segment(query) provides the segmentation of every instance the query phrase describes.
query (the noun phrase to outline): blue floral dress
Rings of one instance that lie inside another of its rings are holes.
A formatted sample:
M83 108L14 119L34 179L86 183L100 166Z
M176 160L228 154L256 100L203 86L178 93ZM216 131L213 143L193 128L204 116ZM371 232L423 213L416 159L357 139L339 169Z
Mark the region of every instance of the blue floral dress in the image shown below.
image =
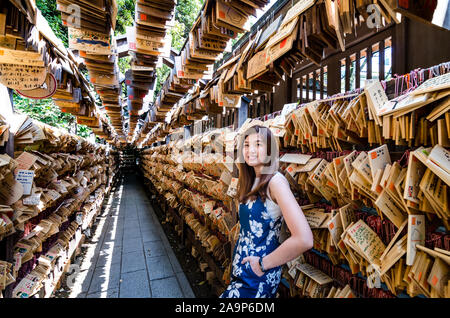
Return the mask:
M266 204L258 197L256 200L247 202L246 204L240 204L239 210L240 224L240 231L239 238L234 249L233 256L231 279L230 284L219 298L271 298L275 297L281 278L281 266L267 270L261 278L253 272L249 262L242 264L242 260L248 256L256 256L263 257L269 254L273 251L280 245L279 240L282 221L282 216L273 219L267 211Z

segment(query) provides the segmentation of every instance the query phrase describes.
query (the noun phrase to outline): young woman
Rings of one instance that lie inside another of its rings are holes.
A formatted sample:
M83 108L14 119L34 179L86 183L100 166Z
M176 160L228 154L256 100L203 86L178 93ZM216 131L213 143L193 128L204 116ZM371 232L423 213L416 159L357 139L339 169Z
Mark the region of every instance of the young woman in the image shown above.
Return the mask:
M294 259L313 246L313 236L308 223L290 188L289 184L284 175L278 172L278 148L277 144L268 128L256 125L251 127L243 134L238 148L239 186L238 192L240 205L239 210L240 232L233 254L231 280L230 284L220 297L225 298L266 298L275 297L281 278L281 266L287 262ZM283 219L289 229L291 236L280 244L280 231Z

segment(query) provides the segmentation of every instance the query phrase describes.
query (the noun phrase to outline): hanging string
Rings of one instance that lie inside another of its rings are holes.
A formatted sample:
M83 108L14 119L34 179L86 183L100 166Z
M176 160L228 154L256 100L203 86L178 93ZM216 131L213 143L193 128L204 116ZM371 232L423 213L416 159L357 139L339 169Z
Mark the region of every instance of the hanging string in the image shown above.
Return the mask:
M414 76L413 81L414 81L413 84L415 90L419 85L418 74L418 72L419 70L415 70L413 73Z
M440 68L438 66L434 66L436 67L433 67L433 71L435 76L439 76L441 75L440 72Z
M394 81L394 98L397 98L398 97L399 81L400 79L397 74L395 74Z
M394 80L394 98L405 95L415 89L425 81L425 75L428 71L428 79L445 74L450 72L450 62L445 62L438 65L425 69L416 69L407 74L402 75L394 74L394 78L389 81L379 81L386 92L388 82ZM337 93L323 100L318 100L318 102L326 103L332 106L336 99L352 100L356 95L360 95L363 91L363 88L357 88L353 90L343 93ZM281 110L276 112L269 114L269 119L274 118L281 114ZM297 105L296 109L303 107L310 102ZM261 120L265 117L264 116L254 119Z

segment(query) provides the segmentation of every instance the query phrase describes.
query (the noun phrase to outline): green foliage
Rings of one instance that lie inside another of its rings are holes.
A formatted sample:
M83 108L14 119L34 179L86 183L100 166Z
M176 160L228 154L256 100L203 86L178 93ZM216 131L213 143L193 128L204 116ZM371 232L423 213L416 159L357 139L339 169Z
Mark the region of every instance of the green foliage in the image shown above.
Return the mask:
M118 9L117 20L116 24L115 35L121 34L125 34L126 32L125 26L132 26L134 22L135 10L135 1L133 0L117 0Z
M180 22L184 27L184 31L183 38L186 39L192 26L200 11L205 0L179 0L176 7L175 14L175 20Z
M131 68L131 56L127 56L125 57L119 58L118 62L119 70L123 75ZM127 89L125 83L122 83L121 87L122 89L122 94L123 96L127 97Z
M58 106L55 105L52 99L35 100L26 98L14 93L13 98L15 110L21 113L26 114L32 118L47 124L51 126L65 129L69 131L73 130L74 124L76 121L75 117L71 114L61 112ZM93 132L90 128L84 125L77 125L77 135L86 138Z
M157 81L155 89L154 97L156 98L160 91L164 82L169 74L170 74L171 69L167 66L164 63L162 67L157 69L156 71L157 75Z
M175 26L170 30L172 37L172 47L178 51L181 49L202 7L205 0L178 0L175 12ZM34 101L24 99L19 96L15 96L15 102L17 99L17 108L35 118L54 126L67 128L74 119L72 115L63 113L50 100ZM61 39L66 47L68 47L68 32L67 27L63 26L60 13L57 9L56 4L56 0L36 0L37 7L39 8L57 37ZM115 35L126 33L126 26L131 26L134 24L135 8L135 0L117 0L118 12L116 24ZM170 69L164 64L162 67L157 69L157 80L154 97L158 95L165 80L170 73ZM119 58L119 69L124 74L130 67L130 57ZM90 130L87 126L78 125L78 134L83 134L88 136ZM89 78L86 70L82 70L84 75ZM126 97L126 88L122 90Z
M118 66L121 73L125 75L126 71L130 69L131 67L131 58L130 56L126 56L126 57L119 58L118 62Z
M172 48L178 51L180 51L184 43L185 39L184 34L185 26L181 23L179 21L175 21L174 27L170 30L171 36L172 36L172 40L171 44Z
M68 31L67 27L62 24L61 13L57 9L56 0L36 0L36 4L39 9L48 22L51 28L55 33L57 37L61 39L66 47L68 47ZM127 33L126 32L125 26L132 26L134 22L135 4L135 0L117 0L118 8L117 20L116 24L115 35Z
M203 5L204 0L178 0L175 10L175 22L174 27L170 30L172 37L172 41L171 43L172 47L178 51L180 51L184 43L187 38L192 26L196 19ZM163 67L157 69L156 87L155 88L154 98L156 99L166 78L170 72L170 69L165 65L161 66Z
M36 0L36 4L38 8L46 19L48 21L49 25L54 32L57 37L62 41L65 47L68 47L68 31L67 27L62 24L61 13L57 9L56 0Z
M91 128L85 125L82 125L78 124L77 127L77 135L81 137L86 138L90 136L92 132ZM98 139L99 139L99 137L95 137Z

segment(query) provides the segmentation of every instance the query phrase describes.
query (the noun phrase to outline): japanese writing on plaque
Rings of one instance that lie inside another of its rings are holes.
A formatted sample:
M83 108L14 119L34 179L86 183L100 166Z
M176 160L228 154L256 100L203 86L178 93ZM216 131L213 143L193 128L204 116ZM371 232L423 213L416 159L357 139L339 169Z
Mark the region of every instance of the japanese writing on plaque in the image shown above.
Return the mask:
M314 172L311 176L310 179L313 181L319 182L322 180L322 176L327 166L328 162L324 160L322 160L322 161L318 166Z
M426 92L427 91L432 91L441 88L449 87L450 85L450 73L446 73L446 74L429 79L419 86L413 93L414 95Z
M367 94L367 98L369 98L373 104L374 110L378 116L379 116L386 102L388 102L388 98L382 86L381 85L380 81L376 81L365 87L365 90Z
M4 85L9 88L23 90L28 90L38 88L42 85L45 80L47 74L45 67L33 66L28 65L8 64L0 64L0 82Z
M357 246L359 246L361 250L367 258L368 260L372 261L380 258L386 248L375 232L364 222L364 221L360 220L347 231Z

